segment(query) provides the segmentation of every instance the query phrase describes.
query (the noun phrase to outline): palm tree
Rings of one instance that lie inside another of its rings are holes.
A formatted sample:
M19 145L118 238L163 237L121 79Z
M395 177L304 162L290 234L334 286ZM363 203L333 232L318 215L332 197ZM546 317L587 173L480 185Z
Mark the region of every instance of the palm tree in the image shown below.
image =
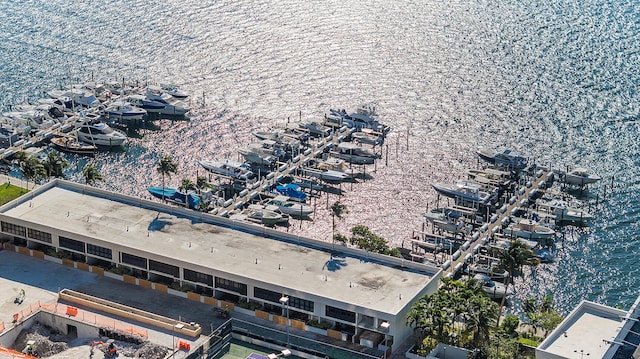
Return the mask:
M338 201L335 201L331 207L332 221L332 240L336 239L335 238L335 230L336 226L335 222L335 218L342 219L344 214L345 215L349 213L347 207L343 204Z
M199 193L201 193L203 189L209 188L210 186L210 184L208 182L206 177L202 176L197 176L195 187L196 187Z
M16 152L14 155L14 161L19 165L23 162L27 160L28 156L28 154L24 151L21 150L21 151Z
M189 179L185 179L187 178L183 179L182 180L181 184L178 189L181 191L186 192L187 192L191 190L195 190L196 189L196 185Z
M508 271L507 282L506 280L507 285L512 282L514 276L521 274L523 265L528 265L533 266L539 263L535 257L533 252L530 247L523 242L516 238L515 240L511 240L510 243L509 248L500 252L499 257L501 261L500 267ZM500 308L504 306L505 297L503 297L501 301ZM498 317L497 325L499 328L499 323L500 317Z
M84 166L82 171L85 181L86 184L91 185L95 184L96 181L103 181L103 177L102 176L96 168L95 166L91 165L88 165Z
M63 171L70 166L69 162L65 159L57 152L48 152L46 159L43 161L43 165L46 171L49 178L54 177L64 177Z
M177 173L177 165L174 161L172 157L167 155L168 156L163 156L159 162L157 167L157 171L162 174L163 200L164 200L165 177L166 176L171 176L171 173Z
M29 157L19 162L20 171L25 178L27 183L27 189L30 189L28 184L31 179L35 182L41 178L45 177L46 173L45 169L43 165L37 158L33 157Z

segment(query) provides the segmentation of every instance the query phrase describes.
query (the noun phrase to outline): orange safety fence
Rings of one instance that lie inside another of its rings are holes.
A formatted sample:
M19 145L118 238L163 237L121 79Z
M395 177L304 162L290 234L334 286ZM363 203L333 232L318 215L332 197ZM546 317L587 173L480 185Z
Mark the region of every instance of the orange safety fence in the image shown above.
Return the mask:
M53 304L42 304L41 308L46 311L56 314L61 314L74 317L75 319L100 327L110 329L114 331L139 336L145 339L148 339L148 331L134 328L126 323L120 322L114 319L87 311L74 307L56 303Z
M0 354L5 354L11 358L28 359L37 359L37 357L22 353L12 349L6 348L0 346Z

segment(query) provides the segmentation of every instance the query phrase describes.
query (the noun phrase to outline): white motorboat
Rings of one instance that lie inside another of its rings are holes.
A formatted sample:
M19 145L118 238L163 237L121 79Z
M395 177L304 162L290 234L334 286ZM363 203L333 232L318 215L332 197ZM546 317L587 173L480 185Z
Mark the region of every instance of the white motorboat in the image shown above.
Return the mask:
M125 101L130 103L133 106L144 109L148 113L160 113L166 108L165 104L157 101L152 100L148 100L145 96L141 95L131 95L127 97L126 96Z
M482 289L490 298L495 299L501 299L508 296L512 295L513 291L503 284L498 282L493 281L490 277L484 274L478 273L473 276L473 279L480 282L482 285Z
M300 170L304 175L320 179L324 181L336 183L350 180L351 176L348 174L343 172L332 170L322 170L314 168L301 168Z
M221 176L230 178L234 180L247 181L254 179L255 175L247 164L227 159L223 160L201 160L197 162L208 171Z
M528 163L527 159L523 157L516 154L509 150L505 150L501 152L494 152L487 150L481 149L476 152L479 158L487 162L496 166L504 167L515 170L521 170L525 168Z
M330 109L330 114L325 116L325 123L330 126L346 126L351 128L355 128L359 130L363 129L369 129L381 133L387 134L390 130L389 126L386 126L378 122L374 107L365 105L363 105L354 113L349 114L344 110L336 110Z
M378 133L372 130L363 128L359 131L353 132L351 136L355 142L373 145L373 146L382 145L384 141L384 136L380 133Z
M243 156L245 160L253 165L264 167L271 167L275 165L279 159L279 156L274 155L274 151L263 147L262 143L253 143L246 147L238 149L237 152Z
M345 160L337 158L331 158L331 157L324 160L317 162L315 166L318 169L322 171L335 171L345 173L350 178L357 176L359 172L350 167Z
M500 269L500 260L496 258L478 254L473 257L473 261L467 265L467 271L472 275L479 274L483 274L490 277L493 280L498 280L503 281L508 277L508 272L504 269Z
M552 238L556 233L553 229L541 225L537 222L531 219L522 219L514 223L509 224L503 231L505 234L521 238L533 240L546 239Z
M369 149L350 142L343 142L338 144L335 151L330 151L329 154L333 157L344 159L344 160L353 164L373 164L377 156L374 152Z
M109 125L101 121L84 119L78 119L75 124L77 137L79 141L99 146L120 146L123 144L127 137L125 133L119 130L111 128Z
M263 203L266 209L277 210L288 215L296 217L304 217L309 215L314 212L311 207L302 203L290 200L288 196L278 196L267 200Z
M569 222L574 221L588 221L593 219L593 216L584 210L572 207L564 200L554 200L546 202L540 199L536 200L536 205L539 210L547 212L555 216L555 221L565 221Z
M147 113L145 109L140 107L134 106L130 103L125 101L115 101L108 106L105 110L108 117L114 119L118 120L121 122L133 121L142 119Z
M163 91L173 97L181 100L186 99L189 95L188 93L183 90L179 89L176 85L167 84L163 84L160 86L162 90Z
M473 226L465 223L460 213L452 210L437 209L437 210L423 214L424 216L434 227L455 234L470 234Z
M577 168L565 174L564 175L564 182L568 184L573 185L582 186L595 183L601 180L601 177L593 174L589 172L586 168Z
M495 197L493 193L486 192L481 190L481 185L467 181L460 181L453 184L435 184L431 186L436 190L436 192L445 196L467 202L482 203L487 204Z
M298 124L298 127L308 132L311 136L320 137L326 137L331 134L332 128L324 125L318 122L312 121L301 123Z
M80 89L72 89L70 90L54 90L47 92L48 96L54 99L65 99L70 98L76 106L91 107L97 107L101 105L101 102L98 100L93 92Z
M278 223L280 223L286 220L281 213L265 208L259 208L256 206L250 206L250 207L242 211L242 214L246 216L250 220L259 222L268 226L272 226Z
M164 92L160 88L156 87L148 87L146 94L146 99L159 102L163 104L166 107L158 112L162 114L181 116L185 114L190 111L190 107L189 107L183 102Z

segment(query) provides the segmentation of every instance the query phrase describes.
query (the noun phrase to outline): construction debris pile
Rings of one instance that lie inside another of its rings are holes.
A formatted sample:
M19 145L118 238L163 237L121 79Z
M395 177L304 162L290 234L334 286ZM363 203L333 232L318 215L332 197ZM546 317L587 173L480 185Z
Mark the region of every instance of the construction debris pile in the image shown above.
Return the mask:
M170 348L147 342L140 344L129 343L105 338L101 339L91 338L81 339L71 338L39 322L35 322L31 327L20 332L11 348L17 351L31 354L40 358L47 358L65 352L70 348L68 343L72 341L77 343L71 345L76 350L80 346L86 346L85 350L93 355L103 352L104 356L100 355L96 358L131 358L162 359L166 358L170 351ZM114 348L113 352L109 351ZM80 340L82 344L78 343Z
M13 344L12 349L22 352L27 346L27 342L33 341L33 349L37 355L37 356L42 358L52 356L68 349L67 341L70 339L68 337L36 321L28 330L21 331Z

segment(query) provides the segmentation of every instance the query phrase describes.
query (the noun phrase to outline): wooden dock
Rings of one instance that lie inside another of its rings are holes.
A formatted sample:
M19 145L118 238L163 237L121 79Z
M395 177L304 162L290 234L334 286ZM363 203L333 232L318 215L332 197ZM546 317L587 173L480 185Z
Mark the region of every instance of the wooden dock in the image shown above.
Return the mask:
M488 243L489 237L499 231L504 218L508 217L513 209L519 206L524 199L528 199L534 190L544 190L549 180L550 171L546 169L540 168L531 176L527 180L508 201L491 216L488 222L484 224L472 234L471 238L462 244L462 245L456 252L452 254L451 258L442 264L443 276L451 278L461 271L465 262L469 260L473 254L479 252L479 247Z

